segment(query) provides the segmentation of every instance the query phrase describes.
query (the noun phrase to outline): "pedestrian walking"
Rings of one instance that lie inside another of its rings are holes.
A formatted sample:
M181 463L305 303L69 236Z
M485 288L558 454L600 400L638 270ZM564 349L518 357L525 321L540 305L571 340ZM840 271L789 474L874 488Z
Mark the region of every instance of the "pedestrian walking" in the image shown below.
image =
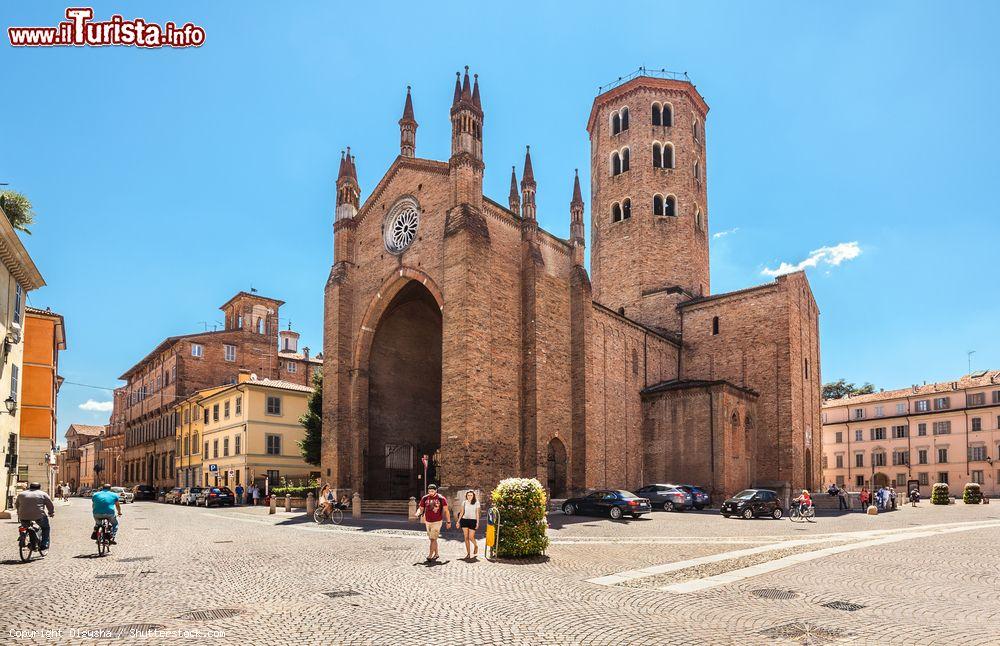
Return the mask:
M869 492L867 488L863 486L859 494L859 499L862 513L866 511L871 497Z
M260 490L258 486L254 483L252 490L253 506L257 506L259 503L260 494Z
M241 484L237 484L234 491L237 505L243 505L243 499L244 489Z
M465 558L468 559L478 556L478 546L475 535L478 528L480 516L480 504L477 499L475 492L471 490L466 493L465 498L458 512L458 522L462 530L466 552ZM470 547L473 549L470 555Z
M889 488L889 492L890 510L897 510L897 494L893 486Z
M838 510L849 510L849 495L845 487L840 487L837 492L838 498Z
M451 527L451 518L446 499L438 494L436 485L430 484L427 488L427 494L420 499L417 517L423 519L429 540L429 553L426 560L430 562L439 559L438 541L443 523L446 529Z

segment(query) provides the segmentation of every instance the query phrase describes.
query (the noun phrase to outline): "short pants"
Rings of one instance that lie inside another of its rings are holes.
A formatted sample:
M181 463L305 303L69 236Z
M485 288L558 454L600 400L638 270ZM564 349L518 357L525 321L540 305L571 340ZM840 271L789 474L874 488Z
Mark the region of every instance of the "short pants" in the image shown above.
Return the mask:
M435 540L439 538L443 521L438 521L434 522L427 522L425 523L428 536L430 540Z

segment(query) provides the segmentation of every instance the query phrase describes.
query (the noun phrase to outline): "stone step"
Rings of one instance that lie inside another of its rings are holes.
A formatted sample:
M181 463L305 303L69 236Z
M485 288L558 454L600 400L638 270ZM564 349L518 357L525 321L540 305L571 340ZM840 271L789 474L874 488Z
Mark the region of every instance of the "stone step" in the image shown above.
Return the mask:
M362 513L389 514L407 515L409 500L362 500Z

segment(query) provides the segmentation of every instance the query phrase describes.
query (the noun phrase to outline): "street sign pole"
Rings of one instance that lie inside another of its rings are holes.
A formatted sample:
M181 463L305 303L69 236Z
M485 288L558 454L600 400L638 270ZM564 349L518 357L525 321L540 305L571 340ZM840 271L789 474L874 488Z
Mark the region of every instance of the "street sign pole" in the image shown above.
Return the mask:
M426 495L428 490L428 484L427 480L429 459L428 455L424 454L422 457L422 461L424 469L424 495Z

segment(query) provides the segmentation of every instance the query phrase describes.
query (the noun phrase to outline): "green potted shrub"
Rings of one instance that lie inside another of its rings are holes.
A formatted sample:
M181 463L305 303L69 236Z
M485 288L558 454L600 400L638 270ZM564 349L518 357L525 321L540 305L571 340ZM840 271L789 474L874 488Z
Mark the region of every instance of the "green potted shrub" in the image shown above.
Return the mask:
M980 484L976 483L966 483L963 492L963 502L966 504L981 504L982 500L982 493Z
M546 495L541 483L536 479L520 478L509 478L500 482L492 493L492 503L499 513L499 527L496 551L497 557L516 558L533 557L543 554L548 545L546 513Z
M935 483L932 488L931 503L937 505L949 505L949 488L947 483Z

